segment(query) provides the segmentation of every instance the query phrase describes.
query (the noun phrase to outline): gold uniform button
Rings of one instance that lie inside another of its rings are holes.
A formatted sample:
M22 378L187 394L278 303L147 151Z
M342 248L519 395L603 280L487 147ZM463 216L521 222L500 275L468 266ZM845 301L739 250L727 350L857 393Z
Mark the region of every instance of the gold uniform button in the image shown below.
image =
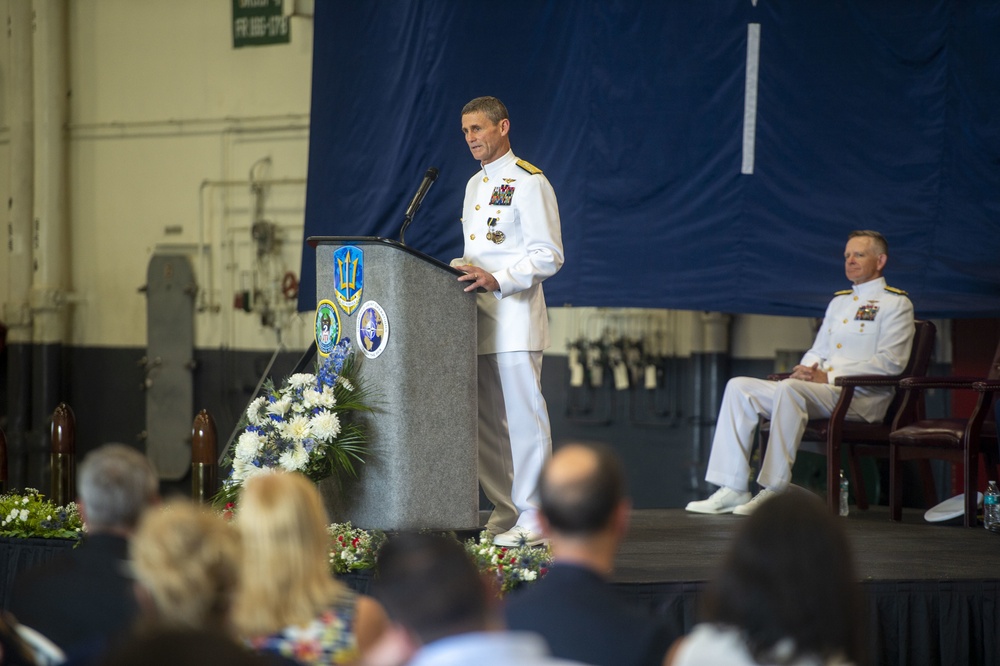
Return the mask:
M489 178L486 176L484 176L483 181L484 183L488 183L489 182Z
M847 324L848 322L847 318L846 320L845 318L843 321L844 324Z
M474 234L470 234L470 240L475 240L475 234L473 233Z
M480 205L477 204L475 207L475 210L480 210Z
M853 300L856 301L858 300L858 296L854 296Z
M842 348L842 344L840 343L838 343L837 346L838 349Z
M497 209L496 214L499 216L501 214L501 210L499 209Z

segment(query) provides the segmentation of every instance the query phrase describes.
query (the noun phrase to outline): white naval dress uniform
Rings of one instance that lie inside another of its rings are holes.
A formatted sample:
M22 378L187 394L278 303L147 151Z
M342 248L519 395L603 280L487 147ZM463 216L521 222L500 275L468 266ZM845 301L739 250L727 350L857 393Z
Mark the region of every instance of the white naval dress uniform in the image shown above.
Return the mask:
M800 365L810 366L816 363L828 374L828 385L789 378L780 382L744 377L731 378L725 389L705 478L710 483L744 492L748 490L751 451L759 414L771 419L768 447L757 479L761 486L780 492L788 486L795 457L808 420L828 417L837 403L841 389L832 384L837 376L864 374L897 374L903 370L909 358L915 330L912 304L904 292L886 286L885 279L880 277L838 293L828 307L821 327L811 349L801 358ZM873 423L882 418L895 392L892 387L858 387L846 418Z
M486 495L496 506L487 527L497 533L517 525L537 533L541 531L537 513L537 480L543 464L551 454L551 436L549 418L540 383L542 350L549 346L548 318L541 282L558 271L564 262L559 216L555 192L541 171L509 153L485 166L467 183L463 209L464 256L451 264L473 264L490 272L499 284L499 291L477 295L478 317L479 478Z

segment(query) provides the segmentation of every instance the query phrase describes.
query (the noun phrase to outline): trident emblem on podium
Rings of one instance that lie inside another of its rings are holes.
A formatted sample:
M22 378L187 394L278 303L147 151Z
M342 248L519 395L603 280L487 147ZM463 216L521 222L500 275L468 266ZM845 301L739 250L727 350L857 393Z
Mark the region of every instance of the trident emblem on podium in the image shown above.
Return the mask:
M363 254L362 250L354 246L343 246L334 251L334 284L337 302L346 314L350 316L360 303L363 289L364 267Z

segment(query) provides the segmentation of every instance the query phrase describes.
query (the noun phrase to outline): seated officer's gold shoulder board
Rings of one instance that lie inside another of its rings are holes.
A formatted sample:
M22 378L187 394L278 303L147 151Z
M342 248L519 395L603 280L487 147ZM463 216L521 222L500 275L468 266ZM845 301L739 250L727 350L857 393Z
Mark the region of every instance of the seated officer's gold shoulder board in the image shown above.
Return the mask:
M528 162L522 159L518 159L516 163L519 167L533 175L543 174L542 170Z
M899 295L906 296L909 294L905 291L891 286L886 286L885 291Z
M854 292L853 291L852 289L845 289L847 290L842 290L834 292L834 296L848 295Z

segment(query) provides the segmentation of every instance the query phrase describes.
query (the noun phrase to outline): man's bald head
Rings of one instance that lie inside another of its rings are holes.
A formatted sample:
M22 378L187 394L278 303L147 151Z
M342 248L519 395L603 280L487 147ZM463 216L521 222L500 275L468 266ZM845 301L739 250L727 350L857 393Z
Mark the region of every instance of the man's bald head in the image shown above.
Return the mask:
M552 530L567 536L584 536L599 532L610 524L617 508L625 498L626 489L624 473L619 459L609 447L594 443L566 444L558 449L544 467L539 481L540 509Z

